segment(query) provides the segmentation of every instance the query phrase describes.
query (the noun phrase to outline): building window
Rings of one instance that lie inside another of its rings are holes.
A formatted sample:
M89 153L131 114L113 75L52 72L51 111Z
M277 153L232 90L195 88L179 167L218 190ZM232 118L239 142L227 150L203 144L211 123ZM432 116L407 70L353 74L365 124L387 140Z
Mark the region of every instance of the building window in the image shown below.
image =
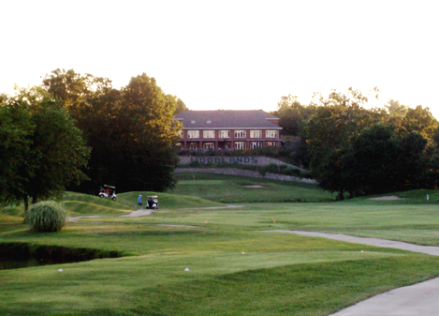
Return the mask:
M192 119L191 124L196 124L196 122L197 121L193 120Z
M267 141L266 146L277 146L277 142L268 142Z
M203 145L203 149L213 149L215 148L214 143L204 143Z
M260 130L251 130L250 133L250 138L262 138L262 131Z
M215 131L213 130L204 130L203 133L203 138L215 138Z
M179 133L179 137L182 138L184 138L184 132L182 129Z
M196 150L198 148L197 143L190 143L189 148L192 150Z
M199 130L188 130L187 133L187 138L199 138L200 136Z
M251 142L251 148L253 149L257 148L261 148L262 146L262 142Z
M230 138L231 136L230 130L220 130L219 134L219 138Z
M234 145L234 149L237 150L245 149L246 147L246 143L244 142L235 142Z
M234 137L237 138L246 138L246 131L244 130L235 130L234 133Z
M278 131L276 130L266 130L266 138L277 138L278 136Z

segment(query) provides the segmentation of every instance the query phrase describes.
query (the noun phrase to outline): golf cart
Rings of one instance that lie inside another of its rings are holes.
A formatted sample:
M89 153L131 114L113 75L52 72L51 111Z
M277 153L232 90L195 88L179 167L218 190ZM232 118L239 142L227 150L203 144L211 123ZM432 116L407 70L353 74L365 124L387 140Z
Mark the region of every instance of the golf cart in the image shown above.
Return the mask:
M99 196L103 198L111 198L114 202L116 199L116 195L115 188L116 190L115 186L105 185L104 186L100 188Z
M159 209L158 202L158 196L154 195L155 196L148 196L147 202L146 205L146 209Z

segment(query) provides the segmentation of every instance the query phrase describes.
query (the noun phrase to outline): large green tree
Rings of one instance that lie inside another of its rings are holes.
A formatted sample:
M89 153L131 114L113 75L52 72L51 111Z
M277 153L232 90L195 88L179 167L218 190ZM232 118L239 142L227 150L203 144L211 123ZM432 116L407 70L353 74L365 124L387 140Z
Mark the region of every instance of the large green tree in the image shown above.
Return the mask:
M120 134L121 151L125 152L124 163L127 173L122 173L119 179L126 190L133 190L137 188L159 191L163 191L168 188L173 188L175 184L173 173L178 160L175 150L175 145L178 139L178 135L174 115L177 105L174 97L163 92L154 79L143 74L132 78L127 86L122 89L124 112L125 121L132 120L133 124L126 126L128 133Z
M439 134L438 123L429 110L420 106L411 108L391 99L383 108L364 109L370 95L364 95L361 91L350 88L344 93L333 90L327 97L317 92L309 106L302 106L293 95L282 97L277 111L284 134L296 135L306 142L311 170L323 189L338 193L338 198L343 199L346 192L352 197L357 195L381 193L397 190L404 190L422 187L439 187ZM372 97L377 97L378 89L374 89Z
M424 185L423 181L426 169L426 162L423 152L427 144L427 140L419 134L411 132L401 136L396 133L394 126L377 123L363 130L361 134L356 137L352 140L352 164L350 168L358 186L365 194L376 194L418 188Z
M420 104L413 109L411 108L407 109L405 116L401 119L401 133L406 133L415 132L422 135L427 139L430 140L434 134L439 125L439 124L435 117L433 116L428 107L424 108Z
M89 150L85 145L81 132L75 125L73 120L66 110L46 92L36 88L28 90L21 90L18 95L3 102L1 109L2 114L1 135L6 141L2 144L7 150L0 156L0 164L5 166L6 185L2 186L2 196L4 200L20 199L24 201L26 210L28 209L28 198L32 198L32 203L61 194L67 186L74 182L78 183L87 178L82 171L87 164Z
M351 138L359 134L362 129L379 120L379 114L373 111L367 111L361 106L367 101L367 97L363 95L360 91L350 88L347 93L341 93L334 90L326 98L321 95L316 95L316 101L314 101L315 111L308 121L305 130L308 148L310 156L312 171L317 180L322 183L338 183L339 187L334 187L333 190L339 192L339 198L342 199L345 188L341 185L341 181L331 181L326 177L331 177L335 174L327 171L328 166L340 166L343 162L339 160L345 155L341 154L349 151Z
M27 160L26 158L29 154L32 132L33 134L34 125L31 119L31 115L28 104L4 95L0 96L0 199L3 201L13 201L25 195L25 182L29 180L23 176L24 171L28 169Z
M77 126L83 131L88 144L92 149L91 156L87 173L91 181L82 185L78 190L90 193L95 191L103 184L111 184L116 185L118 191L141 190L149 190L160 191L173 187L175 183L173 172L177 162L177 157L173 149L177 140L178 124L173 122L173 116L177 108L176 96L165 94L157 84L154 78L150 78L145 74L132 78L128 85L119 90L112 87L110 80L103 78L96 78L90 75L79 75L72 70L66 71L56 70L44 78L43 87L63 102L68 110L77 121Z
M400 168L400 145L393 127L390 125L387 126L379 123L366 128L352 140L351 160L349 159L352 164L348 167L353 171L351 175L355 180L358 185L355 189L363 191L366 195L390 192L395 189L395 185L398 180Z

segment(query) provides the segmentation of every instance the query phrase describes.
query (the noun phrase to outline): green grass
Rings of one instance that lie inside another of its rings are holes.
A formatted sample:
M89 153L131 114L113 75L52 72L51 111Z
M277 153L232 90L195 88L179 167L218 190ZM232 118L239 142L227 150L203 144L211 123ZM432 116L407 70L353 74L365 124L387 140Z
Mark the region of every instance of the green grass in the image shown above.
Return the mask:
M361 236L379 237L439 246L439 219L439 195L434 191L415 191L396 194L405 198L397 201L378 201L362 198L341 202L332 202L333 197L313 186L246 178L234 178L211 175L194 175L201 177L193 179L183 175L174 193L159 193L160 209L151 215L142 217L123 217L134 209L139 193L145 197L154 192L133 192L118 194L117 202L69 192L64 196L64 204L70 216L99 216L71 222L60 232L38 234L29 232L18 211L0 212L0 243L23 242L32 244L95 249L124 253L126 257L114 259L102 259L72 264L45 266L0 271L0 315L256 315L327 315L373 295L395 288L439 276L439 261L435 257L398 250L347 243L320 238L270 232L276 229L288 229L345 233ZM284 203L288 198L314 201L306 203ZM262 185L261 190L248 188L244 185ZM229 204L235 204L235 208L218 208ZM427 193L431 196L429 201L424 200ZM260 197L262 191L270 197Z
M334 201L336 196L323 191L317 185L296 182L271 180L262 178L238 177L222 175L195 173L185 173L183 174L177 174L178 186L172 193L180 195L186 195L195 196L223 203L244 203L269 202L273 203L286 202L315 202Z
M69 211L71 215L75 214L79 216L85 214L89 215L93 214L106 215L125 215L130 213L134 210L138 210L137 201L138 195L143 195L143 208L145 208L148 195L158 195L160 208L173 210L178 209L205 207L218 207L225 206L224 204L203 199L191 196L181 196L167 193L147 192L135 191L137 192L132 192L122 193L117 195L117 201L113 201L109 199L70 192L66 192L63 198L63 206Z

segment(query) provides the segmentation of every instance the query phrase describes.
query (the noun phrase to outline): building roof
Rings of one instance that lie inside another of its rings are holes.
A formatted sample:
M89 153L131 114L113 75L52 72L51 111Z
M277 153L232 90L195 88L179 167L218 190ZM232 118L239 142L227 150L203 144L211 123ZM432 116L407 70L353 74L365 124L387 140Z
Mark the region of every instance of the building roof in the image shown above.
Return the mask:
M176 115L173 119L180 121L183 125L185 129L235 129L239 128L248 129L253 128L276 129L283 129L276 124L269 121L270 120L279 120L276 116L270 114L262 110L218 110L214 111L184 111Z

